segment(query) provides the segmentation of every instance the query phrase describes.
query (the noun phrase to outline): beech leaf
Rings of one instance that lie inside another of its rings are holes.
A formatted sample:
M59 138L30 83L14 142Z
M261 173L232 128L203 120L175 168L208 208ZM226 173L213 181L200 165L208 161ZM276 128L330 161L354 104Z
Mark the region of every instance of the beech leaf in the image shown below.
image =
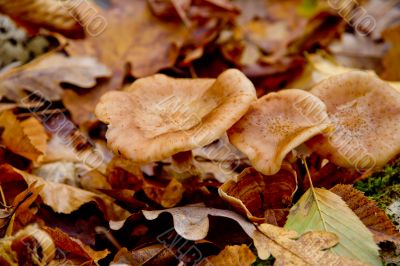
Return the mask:
M367 227L372 233L374 237L376 243L387 241L400 242L400 234L390 219L389 219L384 211L378 207L374 201L369 199L361 192L350 185L345 185L339 184L329 190L340 196Z
M367 228L340 197L331 191L324 189L311 187L291 209L286 223L285 228L296 231L297 233L302 234L311 231L322 231L335 233L339 239L339 244L331 249L335 254L359 260L370 265L382 265L379 257L378 248L373 239L372 233Z

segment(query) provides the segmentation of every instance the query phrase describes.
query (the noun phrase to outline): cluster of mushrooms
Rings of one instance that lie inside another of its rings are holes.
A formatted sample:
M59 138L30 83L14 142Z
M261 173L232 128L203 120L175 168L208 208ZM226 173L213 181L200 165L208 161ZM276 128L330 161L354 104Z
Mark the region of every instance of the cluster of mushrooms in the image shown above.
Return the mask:
M113 91L103 95L96 108L96 116L109 126L106 136L108 144L115 152L119 152L136 163L141 165L165 159L179 153L206 146L227 134L230 143L247 156L254 169L249 172L272 177L282 171L291 171L285 162L288 155L297 147L304 146L338 166L360 170L379 168L400 153L400 93L374 75L359 71L350 72L331 77L317 84L309 91L294 89L288 89L270 93L258 99L253 85L241 71L234 69L229 69L219 75L217 79L178 79L159 74L136 80L126 91ZM223 198L229 198L224 187L230 184L228 180L222 187Z

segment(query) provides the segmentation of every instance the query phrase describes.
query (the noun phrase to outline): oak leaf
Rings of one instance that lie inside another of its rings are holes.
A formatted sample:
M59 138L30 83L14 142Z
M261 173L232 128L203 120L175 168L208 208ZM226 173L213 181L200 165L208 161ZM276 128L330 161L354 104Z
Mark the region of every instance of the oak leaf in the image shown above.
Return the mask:
M338 243L339 239L334 233L326 232L308 232L303 234L299 237L296 232L268 224L261 224L258 228L261 232L254 237L256 246L258 250L264 250L272 255L276 260L274 265L296 266L301 265L338 265L355 266L368 265L358 261L344 257L339 256L325 249L330 248ZM261 239L258 241L255 239Z
M200 262L199 266L223 266L227 265L234 266L250 266L256 261L256 257L246 245L242 244L240 247L239 245L233 246L227 246L217 255L208 257Z
M20 67L15 68L5 72L0 75L0 98L6 97L10 100L19 101L28 96L27 91L31 92L48 101L53 101L60 100L64 91L61 86L61 83L69 83L84 88L92 88L96 83L96 78L107 77L111 74L108 69L93 58L87 56L77 57L66 57L65 55L57 53L51 53L42 56Z
M175 229L178 234L184 238L190 240L200 240L206 238L209 228L209 222L208 215L228 218L236 221L250 237L251 237L256 229L254 225L246 220L240 215L234 212L227 210L203 207L203 205L187 205L189 206L171 208L166 210L142 211L146 219L150 220L154 220L162 213L166 212L172 214Z
M345 185L339 184L329 190L340 196L353 211L361 220L373 234L375 242L378 243L386 241L400 242L400 234L399 232L383 210L379 208L373 200L369 199L361 192L350 185Z
M319 231L335 233L339 239L339 244L332 248L333 252L339 255L359 260L370 265L382 265L379 257L378 248L374 242L372 234L356 215L352 211L340 197L329 190L311 187L291 209L286 223L285 228L295 231L300 234L310 231Z
M4 111L0 116L0 126L4 128L2 135L2 140L6 147L15 153L27 158L33 161L37 160L39 157L45 153L47 146L47 141L48 137L42 124L35 118L31 117L21 122L17 120L16 116L10 111Z

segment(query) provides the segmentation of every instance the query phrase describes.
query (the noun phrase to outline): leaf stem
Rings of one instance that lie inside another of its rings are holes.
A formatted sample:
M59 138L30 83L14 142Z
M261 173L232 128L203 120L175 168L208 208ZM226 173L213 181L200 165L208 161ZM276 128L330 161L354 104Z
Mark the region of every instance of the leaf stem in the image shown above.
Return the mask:
M1 184L0 186L0 192L2 201L4 206L7 206L7 204L3 190Z

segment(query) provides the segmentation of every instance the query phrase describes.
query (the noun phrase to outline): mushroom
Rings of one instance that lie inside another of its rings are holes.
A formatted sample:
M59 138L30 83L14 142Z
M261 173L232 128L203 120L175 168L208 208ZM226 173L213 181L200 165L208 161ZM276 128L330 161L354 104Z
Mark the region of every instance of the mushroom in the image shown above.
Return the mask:
M316 135L329 130L331 125L326 110L325 104L311 93L301 90L293 89L268 94L254 102L245 116L238 121L228 132L229 139L232 144L249 157L250 162L254 168L265 175L271 175L275 174L280 170L282 162L287 154L302 143Z
M326 104L328 113L335 126L335 130L327 134L317 136L306 143L313 151L329 160L338 166L360 170L372 169L381 167L400 152L400 93L376 76L360 71L354 71L331 77L317 84L310 92L318 97Z
M242 72L235 69L229 69L219 75L217 79L178 79L159 74L137 80L125 91L114 91L104 94L96 107L95 114L102 121L109 124L106 136L109 145L114 151L118 151L135 162L143 164L164 159L179 152L186 151L209 144L220 137L236 122L246 113L250 105L256 98L255 88Z

